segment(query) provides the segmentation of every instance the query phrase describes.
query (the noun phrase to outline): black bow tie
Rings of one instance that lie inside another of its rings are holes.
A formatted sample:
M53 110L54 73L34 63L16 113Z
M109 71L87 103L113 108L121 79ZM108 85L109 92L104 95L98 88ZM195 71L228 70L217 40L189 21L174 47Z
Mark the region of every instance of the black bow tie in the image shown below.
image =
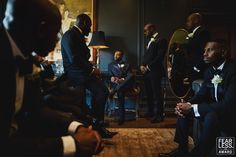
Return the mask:
M16 56L15 59L16 64L19 70L19 72L20 76L24 76L24 75L32 73L33 67L33 61L30 59L24 59L20 56Z
M214 75L218 75L216 74L220 75L222 72L222 70L217 69L213 69L212 71Z

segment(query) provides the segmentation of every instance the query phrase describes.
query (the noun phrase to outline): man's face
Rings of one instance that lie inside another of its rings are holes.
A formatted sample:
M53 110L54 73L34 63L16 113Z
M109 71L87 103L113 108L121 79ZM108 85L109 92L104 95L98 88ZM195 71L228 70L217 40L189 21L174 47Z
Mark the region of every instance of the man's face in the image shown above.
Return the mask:
M116 51L114 55L114 60L119 61L121 60L123 56L122 52L118 51Z
M224 51L219 43L215 42L208 42L205 47L205 50L203 55L204 59L205 64L206 63L210 63L211 64L216 62L221 59L225 56Z
M186 24L188 30L192 31L192 30L194 26L194 17L190 15L187 19Z
M149 38L151 38L153 34L153 33L150 26L148 25L147 24L144 28L144 35Z
M61 16L59 11L57 7L50 2L46 0L34 0L30 1L26 0L18 1L8 1L6 11L6 16L4 20L4 24L6 28L9 32L13 38L17 45L25 56L30 55L34 50L38 55L42 56L46 56L49 52L53 50L58 40L57 35L60 29L61 25ZM22 10L22 5L25 9Z
M88 36L91 31L91 29L92 23L90 19L86 20L84 22L83 32L85 36Z
M42 56L46 56L50 51L54 50L55 47L57 42L58 42L58 33L60 29L60 23L56 24L53 24L45 26L43 29L44 30L38 38L37 45L35 46L36 48L35 52L39 55Z

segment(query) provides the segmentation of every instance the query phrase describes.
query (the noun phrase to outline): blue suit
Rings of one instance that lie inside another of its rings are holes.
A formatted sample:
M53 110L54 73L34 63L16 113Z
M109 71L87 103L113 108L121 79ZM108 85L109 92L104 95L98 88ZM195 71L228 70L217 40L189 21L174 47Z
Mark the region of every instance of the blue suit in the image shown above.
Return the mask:
M125 107L124 109L125 97L125 92L132 88L132 87L134 80L133 74L131 73L131 69L130 65L122 61L120 62L114 61L108 65L108 69L109 77L113 77L124 78L124 80L122 83L118 84L111 82L111 88L116 92L117 92L119 108L119 115L120 121L124 121Z

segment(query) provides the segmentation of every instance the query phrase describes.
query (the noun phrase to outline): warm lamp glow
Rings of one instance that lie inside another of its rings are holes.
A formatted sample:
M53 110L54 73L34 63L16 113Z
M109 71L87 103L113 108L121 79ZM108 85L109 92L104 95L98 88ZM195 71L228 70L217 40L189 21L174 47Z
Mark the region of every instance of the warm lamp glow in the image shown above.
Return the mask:
M92 33L92 37L90 42L88 46L97 50L95 53L96 53L96 58L95 60L98 67L99 69L100 61L100 54L99 50L101 49L108 48L108 46L106 46L105 41L105 36L103 31L96 31Z

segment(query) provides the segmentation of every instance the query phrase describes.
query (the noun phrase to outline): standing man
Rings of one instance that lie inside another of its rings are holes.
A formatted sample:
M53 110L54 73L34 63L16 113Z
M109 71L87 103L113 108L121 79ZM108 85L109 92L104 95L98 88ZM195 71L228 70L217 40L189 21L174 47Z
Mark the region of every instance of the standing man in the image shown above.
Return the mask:
M187 47L188 54L189 58L188 62L190 67L189 71L190 75L191 82L197 79L203 79L204 70L205 70L207 65L204 63L203 58L204 46L205 48L206 43L209 39L210 37L210 33L204 28L203 23L202 15L199 13L192 13L187 17L186 24L187 30L191 33L189 33L187 38L189 41Z
M124 107L125 101L125 93L129 90L133 88L134 78L133 74L132 74L130 65L124 61L122 60L124 55L125 54L121 51L116 51L114 54L114 61L108 65L108 71L110 78L111 86L112 90L110 93L110 97L111 97L116 93L117 93L118 99L119 114L118 125L122 125L124 123L125 117L125 105Z
M216 146L216 137L220 137L222 132L226 137L236 137L236 132L235 125L232 124L232 119L236 119L236 99L235 95L236 85L236 66L234 61L228 59L228 48L226 43L222 40L212 40L207 42L203 56L204 62L210 65L208 69L206 69L204 77L204 81L201 87L199 92L191 99L186 103L177 103L176 109L178 116L176 128L175 140L179 145L178 149L174 153L169 156L171 157L206 157ZM202 125L202 130L200 134L199 142L197 143L189 155L188 148L188 135L192 117L196 117L201 121Z
M161 82L162 78L164 75L164 67L163 62L165 53L167 49L167 41L158 37L158 33L154 24L146 24L144 28L144 33L147 38L149 38L149 41L147 46L146 51L143 57L143 61L140 67L141 73L144 75L145 87L147 94L148 111L145 116L146 117L152 117L151 123L156 123L160 122L164 120L163 113L163 96L161 86ZM155 110L154 112L155 108L156 106L156 112ZM156 97L156 102L155 100Z
M61 47L63 60L63 64L65 72L68 78L76 84L76 85L84 87L90 91L93 95L92 104L92 113L95 118L99 120L102 125L104 124L104 114L105 104L109 93L107 88L104 84L99 78L100 73L99 69L93 67L89 60L90 56L90 51L86 44L85 40L85 36L89 35L91 24L91 20L89 16L85 14L81 14L77 16L75 25L64 34L61 41Z
M53 50L57 41L57 35L61 26L61 16L57 7L47 0L8 0L7 3L3 25L0 24L0 70L2 74L0 78L0 87L3 92L0 96L0 154L10 157L22 156L27 157L50 157L54 156L61 157L84 156L89 157L101 151L101 136L90 128L85 128L76 120L63 115L46 107L43 101L39 84L37 79L34 80L30 79L31 73L35 71L33 68L31 53L34 52L41 56L46 56L48 52Z

